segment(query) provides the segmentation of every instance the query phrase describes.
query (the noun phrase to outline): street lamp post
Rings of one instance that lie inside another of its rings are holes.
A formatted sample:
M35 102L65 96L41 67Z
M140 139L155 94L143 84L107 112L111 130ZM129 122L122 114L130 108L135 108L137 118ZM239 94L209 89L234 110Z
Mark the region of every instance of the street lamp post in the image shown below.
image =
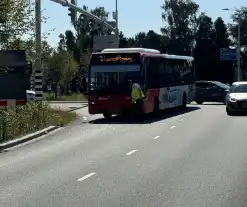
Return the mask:
M237 25L238 29L237 40L237 81L241 81L241 60L240 62L241 54L241 24L240 19ZM232 11L232 9L226 8L221 10L228 11Z
M240 33L241 31L241 24L239 20L238 27L238 40L237 55L238 53L237 58L237 63L238 67L237 78L238 81L241 81L241 71L240 67L241 63L240 59L241 55L241 43L240 45L241 41L240 43L241 39Z
M115 14L116 28L116 34L115 32L116 36L116 43L118 48L119 46L119 36L118 21L118 0L116 0L115 5L116 6L115 10Z

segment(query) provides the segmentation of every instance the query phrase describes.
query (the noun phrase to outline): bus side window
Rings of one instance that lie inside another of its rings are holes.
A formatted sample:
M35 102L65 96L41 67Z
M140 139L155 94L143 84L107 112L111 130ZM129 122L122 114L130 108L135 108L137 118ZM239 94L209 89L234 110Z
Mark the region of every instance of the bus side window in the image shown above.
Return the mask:
M180 62L182 63L180 70L180 75L181 79L183 82L183 84L189 84L193 83L194 79L193 76L194 78L194 74L192 62L190 65L190 62L186 60L184 60Z
M174 86L179 84L177 84L178 80L178 76L176 72L178 70L177 65L177 60L173 59L166 59L166 70L168 81L169 86Z
M148 88L152 89L153 88L159 88L160 86L159 68L159 63L158 58L154 57L150 57L148 69L147 67L147 82Z
M172 66L173 71L172 74L173 72L173 77L174 85L179 85L181 84L180 75L179 67L180 69L179 64L180 60L176 59L173 59L172 62L173 68Z

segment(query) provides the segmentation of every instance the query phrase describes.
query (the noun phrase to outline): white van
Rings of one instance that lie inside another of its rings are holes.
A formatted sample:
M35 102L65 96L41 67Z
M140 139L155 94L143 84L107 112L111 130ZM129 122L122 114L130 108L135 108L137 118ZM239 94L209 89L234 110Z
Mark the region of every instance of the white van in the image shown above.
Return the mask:
M26 90L27 101L31 101L35 100L35 91L30 90Z

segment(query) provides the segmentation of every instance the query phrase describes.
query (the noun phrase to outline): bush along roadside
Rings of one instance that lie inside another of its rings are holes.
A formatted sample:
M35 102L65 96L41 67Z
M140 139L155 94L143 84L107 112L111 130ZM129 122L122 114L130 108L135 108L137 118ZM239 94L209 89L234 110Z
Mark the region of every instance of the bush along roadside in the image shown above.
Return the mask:
M50 108L48 104L46 104L39 102L33 102L27 104L23 106L19 106L15 108L10 108L6 110L1 110L0 117L0 143L15 139L27 134L43 129L52 125L55 126L63 126L76 119L76 114L74 113L58 110L60 109L54 109Z

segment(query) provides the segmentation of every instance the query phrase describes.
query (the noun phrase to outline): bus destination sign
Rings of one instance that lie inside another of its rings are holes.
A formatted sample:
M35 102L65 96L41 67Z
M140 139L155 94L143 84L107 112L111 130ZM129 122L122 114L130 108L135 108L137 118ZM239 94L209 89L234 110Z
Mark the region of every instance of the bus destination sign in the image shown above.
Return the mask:
M113 57L108 58L104 56L100 56L100 62L114 62L127 63L129 64L135 61L134 60L132 57L122 57L120 54L119 56Z
M91 59L91 63L94 65L109 65L124 64L122 65L129 64L140 64L140 55L137 53L119 54L119 53L117 54L93 54Z

